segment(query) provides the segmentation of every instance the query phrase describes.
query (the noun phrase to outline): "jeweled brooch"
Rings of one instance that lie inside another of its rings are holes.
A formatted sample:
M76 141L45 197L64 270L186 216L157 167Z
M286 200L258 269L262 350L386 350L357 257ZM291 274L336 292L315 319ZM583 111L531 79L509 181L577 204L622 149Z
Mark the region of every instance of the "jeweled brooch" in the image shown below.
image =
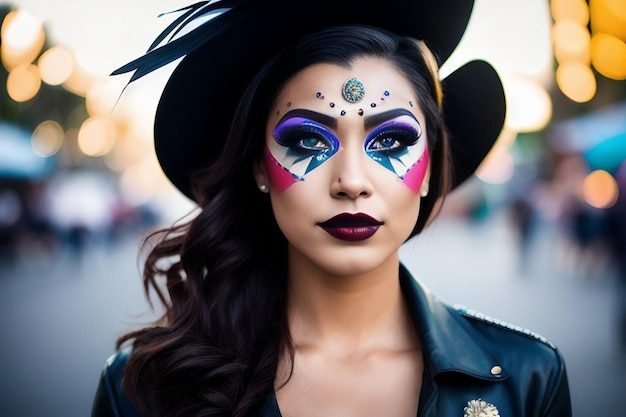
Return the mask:
M351 103L356 103L362 100L365 94L365 90L363 85L361 81L356 78L351 78L345 82L342 88L342 95L345 100Z
M472 400L468 401L467 405L464 409L464 417L500 417L498 409L494 405L487 402L480 399Z

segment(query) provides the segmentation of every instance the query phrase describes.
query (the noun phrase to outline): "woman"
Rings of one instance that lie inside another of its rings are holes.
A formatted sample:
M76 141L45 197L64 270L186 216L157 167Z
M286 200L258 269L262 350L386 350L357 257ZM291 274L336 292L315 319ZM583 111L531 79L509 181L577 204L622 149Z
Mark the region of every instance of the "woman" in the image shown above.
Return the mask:
M470 63L440 83L436 63L447 58L463 34L471 9L470 2L427 2L395 0L382 9L373 2L321 1L305 13L296 13L302 3L226 1L195 5L170 29L216 9L228 10L184 36L152 52L118 71L137 70L135 78L186 53L170 79L160 101L155 124L155 142L161 165L175 186L199 203L200 213L188 223L160 233L145 263L144 278L147 290L156 290L167 310L161 322L123 336L103 372L93 409L93 416L179 416L222 415L245 416L381 415L398 416L570 416L569 393L563 360L553 345L535 334L451 308L430 295L399 262L399 247L430 223L447 192L471 175L498 136L504 120L504 98L498 76L485 62Z

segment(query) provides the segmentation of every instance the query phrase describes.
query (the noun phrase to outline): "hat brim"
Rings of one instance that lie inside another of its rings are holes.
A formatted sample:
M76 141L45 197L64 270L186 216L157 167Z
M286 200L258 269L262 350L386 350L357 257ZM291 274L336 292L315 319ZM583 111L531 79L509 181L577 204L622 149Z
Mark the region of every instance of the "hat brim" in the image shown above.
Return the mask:
M155 118L154 135L156 153L164 173L179 190L192 199L191 178L196 171L212 162L219 154L239 99L257 71L288 42L325 27L341 24L362 24L374 26L425 41L441 63L445 62L459 42L466 28L474 1L444 0L388 0L384 3L372 0L319 0L307 7L300 2L279 0L271 2L257 2L244 13L234 14L233 24L223 26L210 40L185 56L170 76L159 101ZM486 63L471 63L447 77L443 84L445 116L453 139L453 155L456 174L454 186L469 176L488 152L502 126L504 115L504 97L501 84L495 71ZM229 17L225 14L214 19Z
M452 187L455 188L472 176L491 149L501 132L506 117L506 102L503 86L499 76L493 67L484 61L477 60L469 62L452 73L441 82L444 95L443 105L445 121L448 130L453 167L453 178Z

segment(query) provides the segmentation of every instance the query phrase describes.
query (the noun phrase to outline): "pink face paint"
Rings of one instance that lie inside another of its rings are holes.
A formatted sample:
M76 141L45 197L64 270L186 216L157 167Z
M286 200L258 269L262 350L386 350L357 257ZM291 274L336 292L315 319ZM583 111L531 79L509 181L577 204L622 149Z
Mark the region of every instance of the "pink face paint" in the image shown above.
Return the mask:
M282 192L297 181L287 169L280 165L278 161L274 157L266 146L265 149L265 159L269 178L270 186L277 191Z
M425 148L421 158L417 161L413 167L407 172L402 180L404 184L416 194L419 194L423 181L425 177L428 165L429 159L429 153L427 145L425 143Z
M267 143L267 147L272 155L280 165L286 169L298 180L303 180L306 175L332 157L339 150L339 140L334 134L331 126L335 126L336 120L332 117L325 114L303 109L295 109L285 115L273 130L272 135L274 140Z
M426 138L422 136L422 131L420 123L412 113L405 109L396 109L367 117L365 123L374 124L383 121L375 127L367 137L364 144L365 152L370 158L395 174L415 193L419 193L428 165L428 152Z

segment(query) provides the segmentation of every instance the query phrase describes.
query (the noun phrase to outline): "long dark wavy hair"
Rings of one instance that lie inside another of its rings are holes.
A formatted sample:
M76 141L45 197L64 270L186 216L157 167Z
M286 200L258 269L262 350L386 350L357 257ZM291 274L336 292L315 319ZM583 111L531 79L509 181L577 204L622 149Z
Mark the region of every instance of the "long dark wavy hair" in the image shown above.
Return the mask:
M200 212L186 223L153 233L143 242L148 251L143 272L144 287L148 296L156 294L164 308L164 316L153 325L124 335L118 339L118 347L132 342L133 349L125 369L124 389L141 414L152 416L248 416L256 412L264 399L279 385L288 381L275 381L279 358L293 358L293 347L289 335L286 310L287 284L287 242L275 222L268 196L258 191L253 174L253 165L262 155L267 117L277 94L283 84L301 70L313 64L324 62L349 67L356 57L371 56L386 59L411 81L425 117L431 156L430 196L422 199L421 213L411 236L420 232L450 187L447 137L441 113L441 94L435 61L421 42L362 26L343 26L325 29L296 42L265 65L247 89L234 115L224 149L215 163L207 167L194 178L194 193Z

